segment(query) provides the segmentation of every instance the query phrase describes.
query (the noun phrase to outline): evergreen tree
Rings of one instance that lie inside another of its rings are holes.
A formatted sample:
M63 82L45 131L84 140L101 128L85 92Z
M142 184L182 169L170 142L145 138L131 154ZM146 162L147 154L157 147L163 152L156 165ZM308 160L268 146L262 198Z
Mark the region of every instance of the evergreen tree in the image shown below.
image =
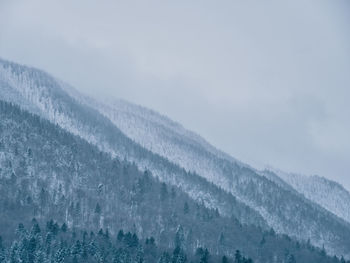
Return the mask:
M27 246L28 259L28 263L34 263L35 258L35 254L37 243L36 239L33 236L29 241L28 245Z
M221 232L219 237L218 242L220 246L224 245L225 238L223 232Z
M119 230L117 237L118 242L119 241L122 241L124 237L124 233L123 230Z
M189 212L189 206L187 202L185 202L184 204L184 208L183 211L184 209L184 214L188 214Z
M22 237L26 235L26 231L23 224L21 223L19 223L17 228L16 230L16 234Z
M39 224L35 221L35 222L31 230L31 234L35 236L36 235L42 232L41 231Z
M287 259L287 263L296 263L296 262L295 258L293 254L289 255Z
M22 262L20 260L18 245L18 243L16 242L14 242L11 247L10 252L10 263L18 263Z
M5 250L2 243L2 238L0 235L0 263L4 262L5 260Z
M143 246L138 246L135 259L135 263L143 263L144 261L144 251L142 247Z
M172 263L183 263L187 262L187 258L186 255L182 249L178 246L174 249L172 259Z
M67 223L63 223L61 227L61 231L64 233L66 233L66 232L68 228L66 224Z
M46 259L45 253L41 250L37 250L35 256L35 263L44 263L48 262L47 257ZM52 261L55 263L56 263L56 261Z
M100 203L97 203L95 208L95 212L94 210L95 214L98 214L98 216L101 212L101 208L99 204Z
M235 255L235 260L234 258L235 261L233 262L238 263L242 263L242 258L241 254L239 250L236 250Z
M209 261L210 254L209 253L208 249L206 249L202 252L204 253L202 254L200 259L200 263L208 263Z
M161 200L163 201L167 198L168 194L167 185L164 183L162 183L161 186L161 191L160 189L161 196Z
M175 238L175 247L179 247L182 248L184 241L184 235L182 226L179 226L176 233Z
M225 255L222 257L222 261L220 262L224 263L228 263L228 259Z
M54 256L54 262L57 263L63 263L65 260L65 254L63 249L59 248L56 252Z
M158 261L158 263L171 263L171 258L169 254L170 253L165 252L164 251Z

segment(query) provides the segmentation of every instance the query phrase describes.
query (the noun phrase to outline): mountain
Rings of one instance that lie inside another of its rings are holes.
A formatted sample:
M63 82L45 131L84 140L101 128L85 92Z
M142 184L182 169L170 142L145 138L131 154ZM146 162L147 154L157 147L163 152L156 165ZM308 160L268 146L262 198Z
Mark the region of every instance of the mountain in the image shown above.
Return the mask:
M137 169L150 171L152 175L161 181L180 189L198 204L203 204L210 209L217 209L222 216L228 218L234 217L243 224L259 226L266 230L272 227L276 232L285 234L303 241L309 240L318 247L325 247L328 253L350 257L350 225L295 191L286 188L263 176L256 170L217 150L194 133L187 131L181 126L154 112L123 101L102 103L86 97L73 90L70 86L52 77L43 71L1 60L0 65L0 82L5 91L0 94L0 98L18 105L23 109L39 115L69 132L78 136L114 157L134 163Z
M259 262L284 261L291 258L296 259L300 262L341 262L337 259L327 257L325 251L314 247L307 243L298 242L285 235L278 235L273 230L267 231L252 225L242 225L234 218L230 218L220 215L217 210L208 208L196 202L179 188L162 183L148 171L140 171L134 164L121 160L101 151L97 147L51 123L12 104L0 100L0 213L0 232L6 240L17 240L8 251L6 255L25 256L41 247L29 246L28 242L51 247L45 251L47 257L55 256L58 248L67 247L67 241L77 243L77 235L87 229L99 233L98 238L106 239L106 235L115 237L120 229L137 234L137 240L145 240L152 237L159 250L171 250L178 246L191 255L200 248L206 248L216 257L226 255L233 258L238 250ZM47 222L45 240L36 235L38 227L33 227L28 233L22 223L29 227L31 220L42 225ZM73 232L69 240L62 227L57 226L64 225ZM109 250L95 249L103 254ZM0 259L3 246L0 241ZM71 255L79 254L64 250ZM90 235L89 241L96 240ZM62 239L55 236L63 235ZM17 231L13 231L18 224ZM59 223L54 223L51 218Z
M340 184L322 177L314 175L313 176L309 176L292 173L288 173L275 169L271 168L267 168L263 173L274 173L296 191L304 195L308 199L318 204L329 211L348 222L350 222L350 193Z
M144 147L166 158L190 171L194 171L224 188L226 182L217 182L215 177L220 170L220 166L215 166L215 159L224 159L247 169L251 169L249 166L244 164L215 148L198 135L185 129L179 124L151 110L128 102L123 100L111 99L100 101L94 100L81 94L71 88L66 91L81 102L94 108L110 120L126 134L132 139ZM315 180L285 181L285 178L279 172L278 175L272 171L265 170L262 174L282 188L304 199L299 193L304 195L308 199L349 222L346 217L348 216L350 203L349 194L341 185L324 179L319 177L310 177ZM336 196L335 200L330 197L332 195ZM335 202L341 203L338 207ZM256 173L261 174L257 170Z
M0 61L0 82L5 87L7 92L0 93L0 99L14 103L22 108L40 116L58 125L62 128L98 147L99 149L112 155L133 162L142 170L146 169L151 170L153 174L162 180L173 185L180 186L194 199L212 208L218 208L221 213L229 217L236 217L240 222L249 224L253 223L262 227L266 228L267 224L264 220L258 213L239 201L233 196L229 194L195 174L188 173L182 168L170 162L165 158L151 152L137 144L123 133L109 120L95 110L80 103L66 92L67 87L65 84L42 71L5 61Z

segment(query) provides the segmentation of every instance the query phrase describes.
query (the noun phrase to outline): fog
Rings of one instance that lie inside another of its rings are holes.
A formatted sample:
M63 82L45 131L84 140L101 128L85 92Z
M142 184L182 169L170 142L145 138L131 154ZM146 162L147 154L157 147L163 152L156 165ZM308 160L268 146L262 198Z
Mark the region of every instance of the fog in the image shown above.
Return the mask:
M255 167L262 168L268 165L287 171L324 176L342 183L350 190L350 103L350 1L310 1L271 1L106 1L78 0L34 1L0 0L0 57L40 68L68 82L80 90L93 96L113 96L146 106L168 116L201 135L218 148Z

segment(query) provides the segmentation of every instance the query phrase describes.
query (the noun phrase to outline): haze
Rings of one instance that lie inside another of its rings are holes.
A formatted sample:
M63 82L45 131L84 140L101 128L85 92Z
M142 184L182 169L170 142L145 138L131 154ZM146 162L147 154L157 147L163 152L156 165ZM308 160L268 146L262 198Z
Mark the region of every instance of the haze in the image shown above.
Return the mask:
M34 1L0 0L0 57L43 69L90 95L116 97L149 107L181 123L187 128L197 132L217 147L258 168L268 165L287 171L324 176L342 183L350 190L350 106L349 102L350 94L350 1L304 1L300 0L286 1L111 1L74 0Z

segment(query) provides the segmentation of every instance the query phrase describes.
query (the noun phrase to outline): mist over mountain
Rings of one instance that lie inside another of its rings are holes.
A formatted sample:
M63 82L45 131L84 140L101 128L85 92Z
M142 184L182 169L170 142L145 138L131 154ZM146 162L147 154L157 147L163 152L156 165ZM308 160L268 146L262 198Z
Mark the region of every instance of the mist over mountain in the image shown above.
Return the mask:
M141 238L152 236L168 250L174 246L173 238L181 227L187 243L183 245L185 250L193 252L200 247L206 247L213 255L234 257L235 249L239 249L252 258L265 262L273 260L286 260L291 255L301 262L328 262L326 255L350 258L350 228L348 211L349 193L339 184L317 177L305 177L269 170L259 171L212 146L201 137L166 117L146 108L121 100L111 100L100 101L79 93L71 86L40 70L0 59L0 100L7 101L1 103L1 166L2 194L1 198L3 214L0 233L10 239L14 238L12 230L19 221L17 206L21 207L21 219L29 222L34 216L40 223L52 219L67 224L70 228L91 229L107 228L116 235L119 228L134 232ZM225 237L224 245L219 242L221 234Z

